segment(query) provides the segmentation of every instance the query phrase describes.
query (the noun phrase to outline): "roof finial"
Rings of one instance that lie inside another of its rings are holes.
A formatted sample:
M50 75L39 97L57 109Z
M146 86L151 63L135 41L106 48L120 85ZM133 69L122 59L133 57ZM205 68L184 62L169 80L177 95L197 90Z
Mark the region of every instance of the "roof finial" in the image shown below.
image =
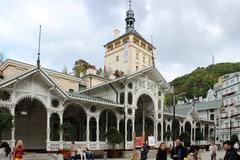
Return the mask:
M129 9L131 9L131 0L129 0Z
M38 49L38 56L37 63L37 67L40 68L40 49L41 35L41 24L39 27L39 36Z

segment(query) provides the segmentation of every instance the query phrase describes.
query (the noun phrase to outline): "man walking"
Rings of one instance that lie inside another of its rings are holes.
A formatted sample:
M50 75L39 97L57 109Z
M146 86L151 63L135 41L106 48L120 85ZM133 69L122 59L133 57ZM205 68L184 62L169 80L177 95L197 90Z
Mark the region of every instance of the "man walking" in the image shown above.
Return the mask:
M240 157L237 153L237 152L233 147L230 141L226 141L223 143L223 147L226 152L224 158L224 160L240 160Z
M211 160L216 160L217 151L218 149L217 145L213 142L212 143L209 148L211 157Z
M183 160L184 158L185 156L186 158L186 150L182 145L182 143L179 138L177 140L176 138L175 145L172 149L171 154L170 158L171 156L171 159L176 160Z

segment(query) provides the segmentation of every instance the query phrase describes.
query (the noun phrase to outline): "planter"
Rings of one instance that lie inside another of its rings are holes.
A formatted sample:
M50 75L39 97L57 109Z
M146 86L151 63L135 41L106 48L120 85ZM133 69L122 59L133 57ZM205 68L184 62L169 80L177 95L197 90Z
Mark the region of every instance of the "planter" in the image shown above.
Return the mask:
M123 151L120 149L110 149L112 150L107 150L107 158L121 158L123 154Z

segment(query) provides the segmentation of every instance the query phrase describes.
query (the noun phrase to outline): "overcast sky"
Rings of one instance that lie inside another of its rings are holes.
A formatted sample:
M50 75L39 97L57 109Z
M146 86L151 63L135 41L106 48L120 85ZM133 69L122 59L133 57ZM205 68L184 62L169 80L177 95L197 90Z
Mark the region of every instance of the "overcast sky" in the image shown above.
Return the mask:
M42 24L41 61L41 66L59 71L61 71L66 64L68 71L72 70L75 60L82 58L98 67L103 67L104 57L104 50L103 45L112 40L113 40L113 29L120 29L122 35L125 31L125 13L128 8L128 0L20 0L0 0L0 52L4 53L6 59L13 59L36 65L39 24ZM150 42L153 34L153 42L156 47L155 55L156 59L156 65L162 75L169 81L177 77L188 73L200 66L204 67L212 63L213 54L215 58L215 63L224 62L240 62L240 0L132 0L132 9L134 10L136 19L135 28L143 37Z

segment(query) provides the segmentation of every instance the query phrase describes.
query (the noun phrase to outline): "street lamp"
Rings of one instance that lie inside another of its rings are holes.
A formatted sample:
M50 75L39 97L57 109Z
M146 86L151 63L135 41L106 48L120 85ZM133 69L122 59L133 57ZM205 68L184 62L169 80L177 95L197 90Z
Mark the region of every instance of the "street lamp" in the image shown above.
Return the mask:
M173 95L173 127L172 125L173 131L172 137L173 141L173 148L174 146L174 142L176 137L175 136L176 132L175 134L175 110L176 104L175 100L176 102L176 97L179 97L186 94L186 92L182 92L176 95Z

